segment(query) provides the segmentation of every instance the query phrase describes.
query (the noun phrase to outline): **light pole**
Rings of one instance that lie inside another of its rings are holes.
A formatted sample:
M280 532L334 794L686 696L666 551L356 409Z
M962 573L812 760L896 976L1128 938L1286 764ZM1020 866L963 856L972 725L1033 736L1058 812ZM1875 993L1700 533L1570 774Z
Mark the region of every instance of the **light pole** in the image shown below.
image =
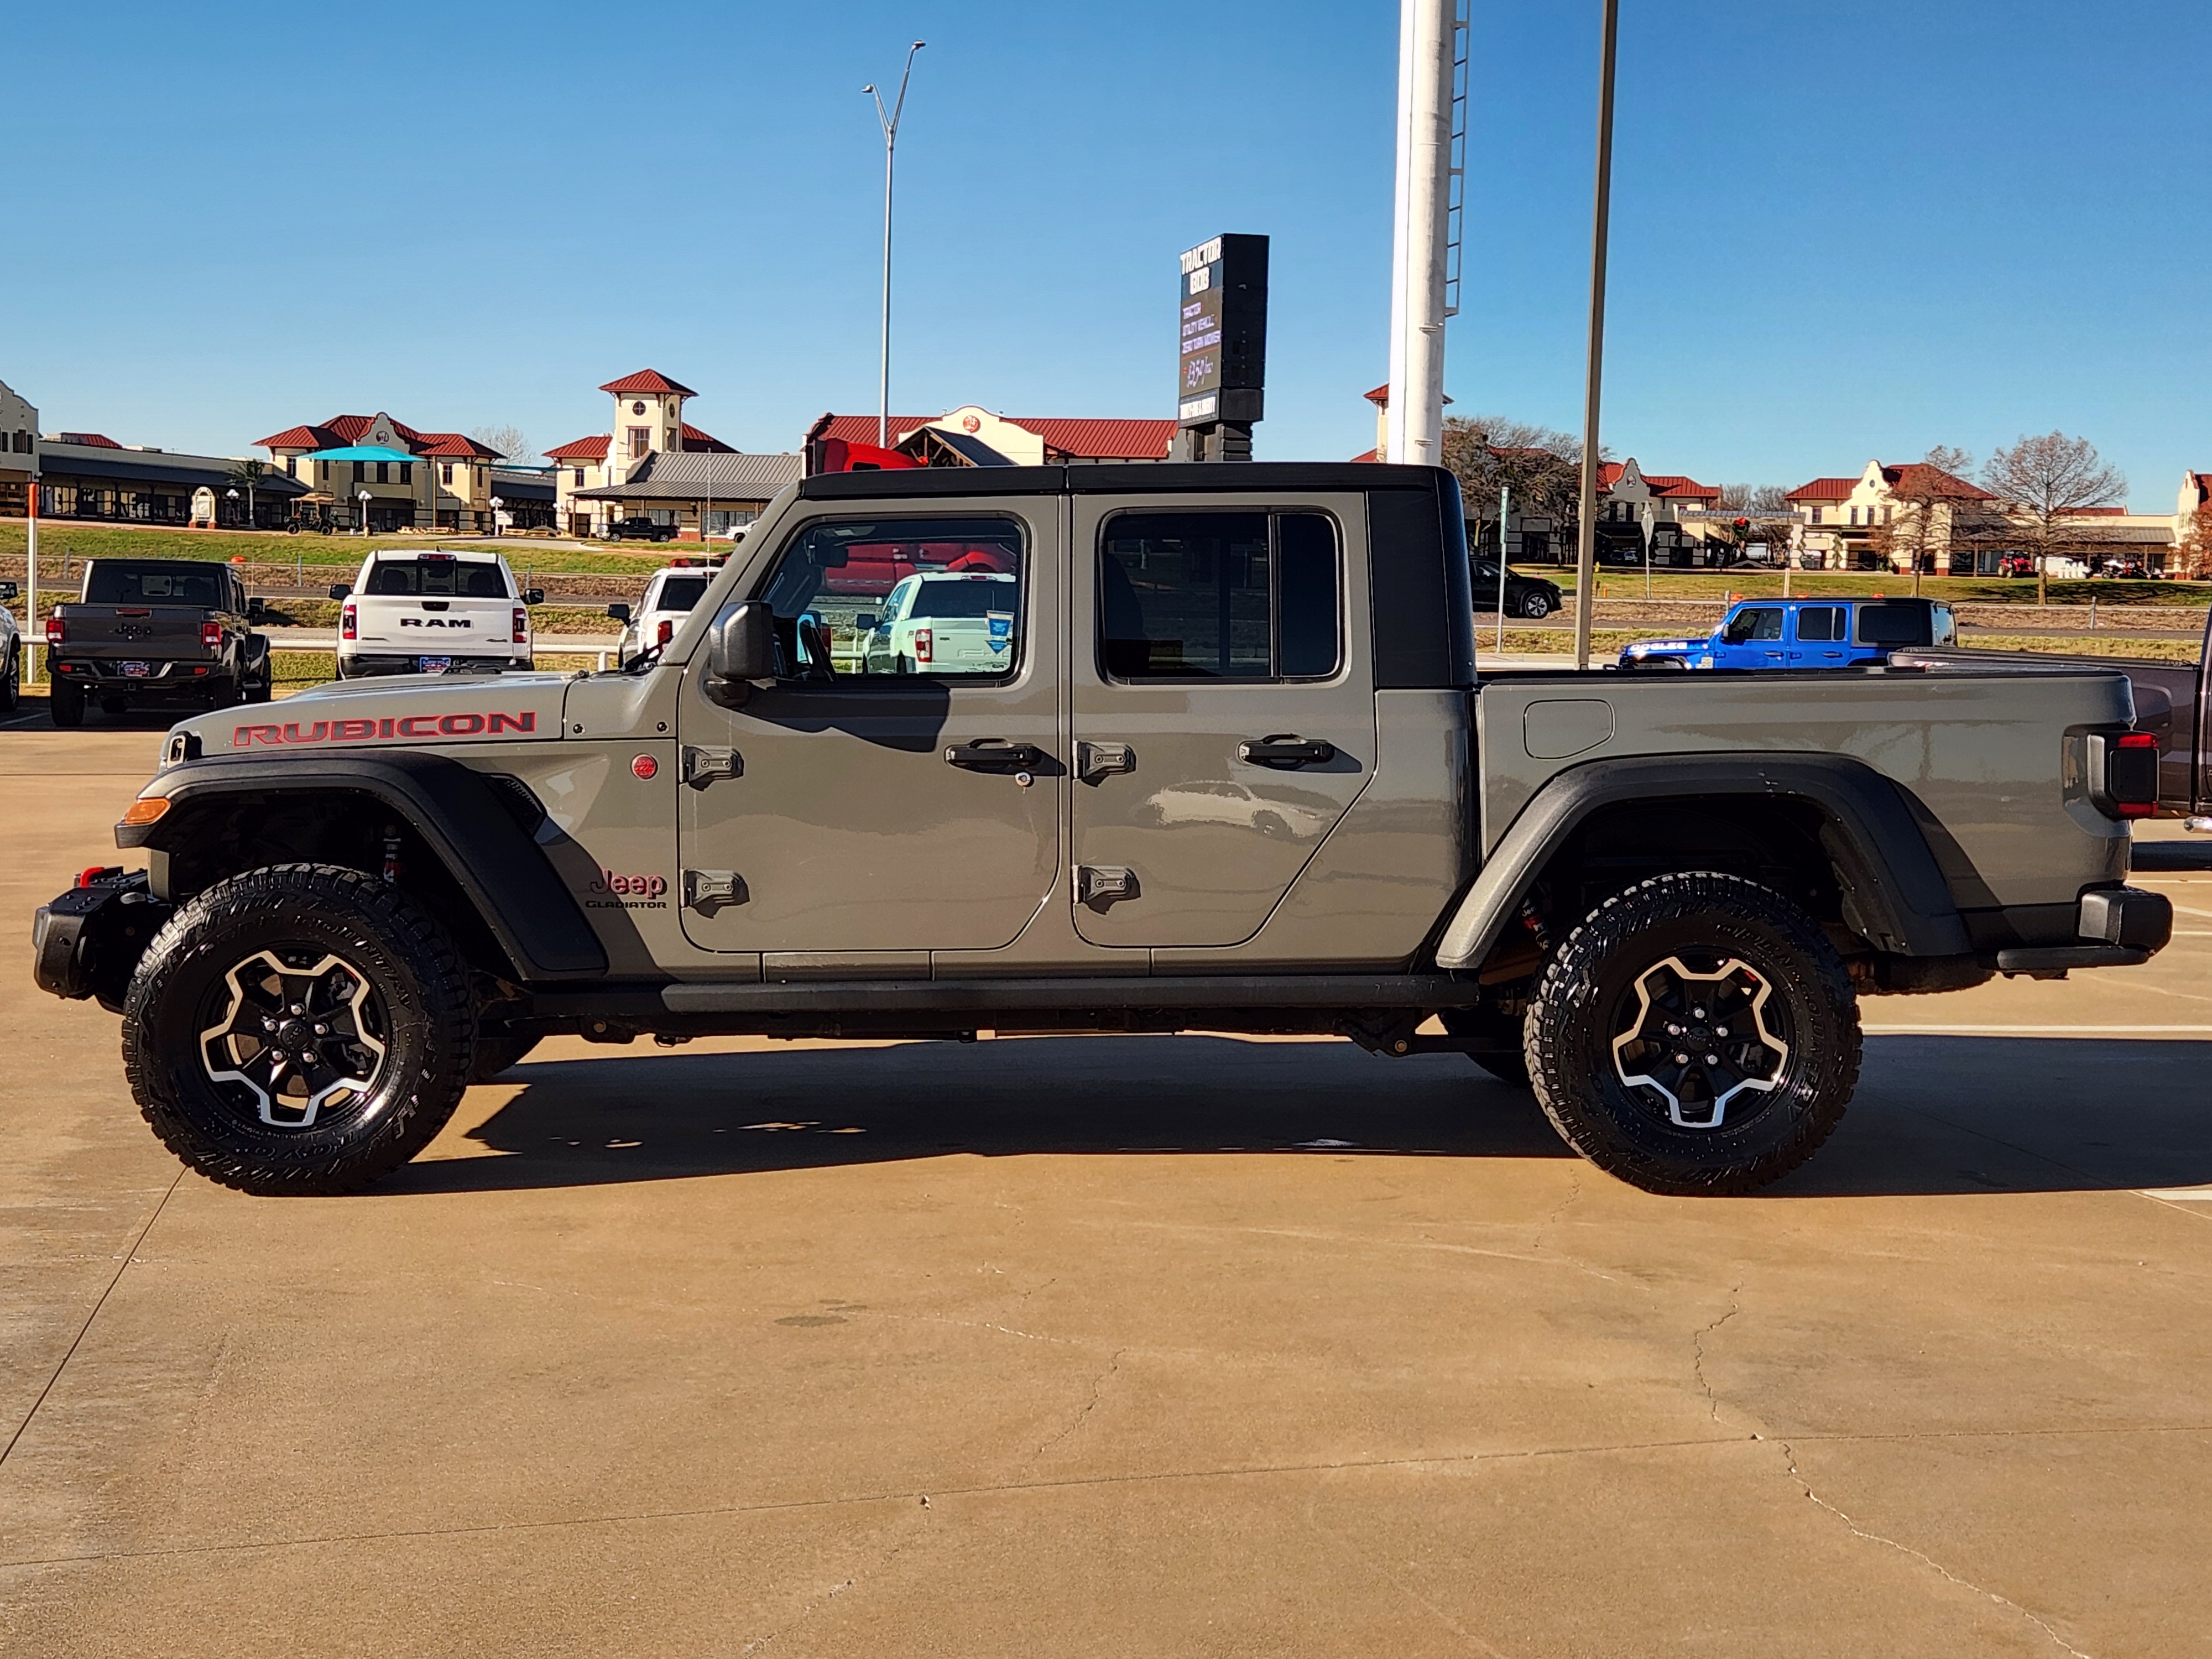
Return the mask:
M505 504L502 497L494 494L489 499L489 505L492 510L492 535L495 538L501 534L500 514Z
M225 493L228 500L234 504L234 512L235 512L235 504L240 499L240 494L237 489L232 488L227 489Z
M1644 547L1644 597L1648 602L1651 598L1651 566L1653 535L1656 520L1656 514L1653 506L1648 501L1643 505L1639 516Z
M914 57L927 43L917 40L910 46L896 100L887 114L874 82L864 87L863 91L873 98L884 137L885 161L882 270L882 303L878 447L888 448L888 387L890 337L891 291L890 287L893 178L896 140Z
M359 533L366 538L368 533L368 507L372 498L371 492L362 488L356 494L356 499L360 504L361 523Z
M1589 668L1595 584L1595 517L1599 458L1600 402L1608 225L1618 0L1603 0L1602 36L1592 254L1583 454L1582 459L1575 660L1578 672Z

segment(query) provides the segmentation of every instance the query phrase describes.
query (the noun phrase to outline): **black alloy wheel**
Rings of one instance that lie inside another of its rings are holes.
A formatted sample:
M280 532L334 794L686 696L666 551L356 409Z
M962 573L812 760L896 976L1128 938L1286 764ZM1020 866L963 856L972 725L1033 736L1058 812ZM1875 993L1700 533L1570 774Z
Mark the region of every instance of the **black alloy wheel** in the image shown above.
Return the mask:
M217 1182L256 1194L338 1194L362 1188L410 1158L447 1121L471 1074L474 1030L467 969L442 928L403 893L362 872L327 866L286 865L257 869L218 883L183 905L147 949L125 998L123 1057L132 1092L156 1134L185 1162Z
M1555 606L1546 590L1536 588L1525 594L1519 602L1518 613L1525 618L1540 620L1548 616Z
M1537 1099L1568 1144L1599 1166L1648 1192L1677 1194L1742 1194L1776 1180L1808 1159L1839 1121L1855 1087L1862 1053L1856 1000L1843 960L1815 920L1780 892L1730 874L1698 871L1653 878L1603 902L1566 939L1547 965L1526 1022L1525 1052Z

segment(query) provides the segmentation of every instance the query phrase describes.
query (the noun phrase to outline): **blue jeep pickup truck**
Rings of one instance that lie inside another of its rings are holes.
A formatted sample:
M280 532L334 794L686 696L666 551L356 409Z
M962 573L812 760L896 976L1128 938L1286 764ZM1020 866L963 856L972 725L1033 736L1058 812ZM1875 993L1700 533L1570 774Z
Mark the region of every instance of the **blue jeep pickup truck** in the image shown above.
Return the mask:
M1955 639L1955 624L1948 605L1921 599L1887 599L1878 597L1737 601L1709 637L1640 641L1623 649L1618 662L1622 669L1712 669L1753 670L1837 668L1885 661L1893 650L1952 645Z

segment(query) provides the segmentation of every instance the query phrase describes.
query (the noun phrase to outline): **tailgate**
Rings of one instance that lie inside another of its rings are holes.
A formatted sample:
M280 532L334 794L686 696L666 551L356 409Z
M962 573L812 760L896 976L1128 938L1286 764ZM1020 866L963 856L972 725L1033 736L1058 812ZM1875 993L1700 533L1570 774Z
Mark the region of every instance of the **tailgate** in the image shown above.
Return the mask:
M354 600L358 647L364 650L459 656L495 654L504 658L512 653L513 613L520 603L506 599L446 599L368 595Z
M60 655L98 660L126 659L207 661L217 655L202 644L202 626L213 614L198 607L90 605L77 604L56 607L64 629Z

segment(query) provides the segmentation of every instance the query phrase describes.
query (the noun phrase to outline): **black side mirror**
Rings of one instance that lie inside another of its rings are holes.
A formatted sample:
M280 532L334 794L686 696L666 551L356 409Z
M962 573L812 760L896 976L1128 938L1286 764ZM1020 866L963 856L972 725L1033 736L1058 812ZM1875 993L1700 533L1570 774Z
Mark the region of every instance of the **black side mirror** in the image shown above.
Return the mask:
M631 607L626 603L613 603L606 606L605 613L610 618L626 624L631 618L632 613Z
M524 592L521 597L524 604L532 606L542 605L544 602L544 590L533 587Z
M853 624L855 631L864 633L872 632L878 626L878 619L874 614L863 612L856 616Z
M750 600L736 605L710 629L708 635L708 672L703 686L710 699L727 707L738 707L749 697L753 684L775 678L775 647L772 613L767 603Z
M350 595L352 590L349 584L334 584L328 588L328 597L332 600L343 600Z
M265 619L266 611L265 600L258 597L249 597L246 601L245 615L250 623L258 623Z

